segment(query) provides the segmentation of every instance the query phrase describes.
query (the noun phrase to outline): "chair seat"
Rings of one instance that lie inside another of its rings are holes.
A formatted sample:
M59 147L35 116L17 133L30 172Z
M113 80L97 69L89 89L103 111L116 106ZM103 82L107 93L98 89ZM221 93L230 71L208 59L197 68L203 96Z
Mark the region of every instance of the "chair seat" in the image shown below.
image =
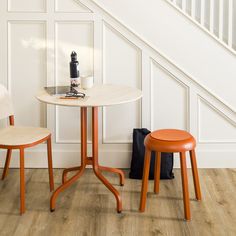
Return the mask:
M147 146L150 150L154 150L162 152L179 152L192 150L196 147L196 142L193 136L189 133L187 131L174 129L161 129L163 130L158 130L150 133L145 139L145 146Z
M35 144L37 142L44 139L49 136L51 132L47 129L46 128L30 127L25 127L9 126L9 127L1 129L0 130L0 145L3 149L5 145L6 146L15 146L12 148L17 148L17 146L31 146Z

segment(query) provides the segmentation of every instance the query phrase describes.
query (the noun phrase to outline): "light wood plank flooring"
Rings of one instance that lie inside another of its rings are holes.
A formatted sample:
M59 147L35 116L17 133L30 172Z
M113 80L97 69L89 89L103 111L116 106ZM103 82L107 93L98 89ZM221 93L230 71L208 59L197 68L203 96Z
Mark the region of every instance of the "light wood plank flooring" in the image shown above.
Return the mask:
M59 196L56 207L56 211L52 213L49 210L49 202L50 196L48 182L48 175L46 169L34 169L26 170L26 213L22 216L19 215L19 170L15 169L11 169L5 181L0 181L0 235L34 235L57 235L55 236L64 235L100 236L113 235L111 236L126 235L130 236L137 235L143 236L156 235L199 235L203 236L210 235L236 235L236 169L199 169L203 201L201 202L194 201L194 191L191 172L189 170L189 182L191 202L192 222L186 222L182 219L184 215L183 210L181 182L179 169L174 171L176 176L174 180L165 180L161 181L160 190L160 194L156 195L152 193L153 187L153 181L149 181L149 191L147 203L147 207L145 213L138 213L141 184L141 180L130 180L127 176L124 188L118 185L118 176L106 173L105 176L114 184L115 184L121 193L123 201L123 214L116 214L115 198L96 178L91 170L87 170L85 174L73 185L67 190ZM62 170L54 170L55 182L56 188L60 183ZM128 170L125 175L128 176Z

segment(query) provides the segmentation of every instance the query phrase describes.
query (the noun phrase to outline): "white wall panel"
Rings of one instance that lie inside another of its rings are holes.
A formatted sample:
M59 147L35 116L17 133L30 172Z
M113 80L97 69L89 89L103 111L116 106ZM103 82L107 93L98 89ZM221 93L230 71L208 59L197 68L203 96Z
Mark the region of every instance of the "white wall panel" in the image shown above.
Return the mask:
M232 120L226 117L225 114L220 111L212 105L205 100L201 98L199 98L198 103L198 128L199 142L220 143L225 143L236 142L236 123Z
M8 0L8 11L17 12L45 12L46 10L46 0Z
M21 21L15 22L8 22L8 80L9 88L11 92L15 109L16 123L22 125L41 126L45 125L45 105L44 105L36 100L35 96L39 90L46 84L46 43L45 39L46 35L45 27L45 23L33 21Z
M222 101L226 103L235 110L236 106L235 91L234 87L236 74L235 59L235 55L211 37L194 23L178 12L166 1L160 0L149 0L148 3L144 0L121 0L117 3L109 0L93 0L99 5L121 22L124 22L125 26L163 55L179 68L200 84L213 93ZM219 12L218 1L215 0L216 6L215 11ZM200 0L196 1L197 5L200 5ZM135 5L135 11L131 10ZM197 6L197 12L200 6ZM216 20L214 24L218 25Z
M76 107L72 108L68 107L57 107L56 110L56 142L61 143L79 143L80 141L80 109Z
M78 60L80 65L80 74L93 74L93 22L57 22L55 26L56 28L55 44L56 52L56 85L70 85L70 80L69 67L70 55L73 50L77 52L78 56ZM80 120L78 119L80 115L79 109L59 107L57 108L56 127L57 135L56 133L57 142L79 142L80 138L79 136L80 132ZM68 123L73 123L74 125L67 126Z
M129 41L117 31L106 24L104 24L103 29L103 69L103 79L104 83L121 84L139 88L141 87L141 50ZM132 129L136 128L141 126L141 105L140 101L128 104L120 105L112 107L104 108L103 119L103 141L106 143L124 143L131 142L132 133Z
M91 10L84 5L78 1L72 0L55 0L55 10L59 12L91 12Z
M167 128L174 128L188 130L188 87L173 77L156 63L153 60L151 63L152 72L151 83L151 94L152 106L151 110L152 116L151 115L152 130Z
M119 4L106 0L96 0L96 2L104 2L104 9L119 10L117 14L109 14L97 5L88 0L81 0L82 4L75 0L35 0L29 1L5 0L0 2L0 27L2 31L0 43L0 79L2 83L10 88L15 106L17 124L40 126L45 124L46 112L45 106L35 99L35 95L39 89L46 85L70 85L69 64L71 51L75 50L78 54L81 72L87 74L94 74L95 67L95 83L106 83L121 84L139 88L143 90L143 99L138 102L105 108L99 112L99 160L102 165L108 165L126 168L130 165L132 133L132 129L141 126L154 129L165 128L172 128L189 129L198 140L197 153L200 167L235 167L236 140L235 113L233 107L235 100L226 99L230 91L235 87L233 82L228 84L230 75L235 78L230 54L226 54L219 45L208 39L194 24L190 24L173 9L162 0L139 1L132 0L128 1L120 0ZM68 167L79 163L80 149L80 112L80 108L57 107L49 105L47 111L47 126L52 130L53 138L54 167ZM34 157L26 160L26 167L47 167L45 144L28 150L27 155ZM91 111L89 110L88 139L91 140ZM18 166L18 158L13 158L12 166ZM135 3L136 8L134 12L129 11ZM224 95L218 94L214 88L219 89ZM138 32L139 36L134 34L129 27ZM117 21L113 15L120 19L124 25ZM234 32L232 42L236 42L236 37ZM160 7L150 8L152 3ZM155 21L155 31L151 26ZM206 49L201 53L201 45ZM29 13L44 11L48 13ZM233 17L236 17L234 5ZM219 98L225 96L225 102ZM202 83L205 76L207 83ZM90 153L92 145L88 145ZM4 159L0 160L1 167ZM154 45L147 45L149 41ZM218 23L214 22L215 29ZM181 0L177 3L181 6ZM159 21L155 20L158 15ZM83 4L89 7L90 11Z

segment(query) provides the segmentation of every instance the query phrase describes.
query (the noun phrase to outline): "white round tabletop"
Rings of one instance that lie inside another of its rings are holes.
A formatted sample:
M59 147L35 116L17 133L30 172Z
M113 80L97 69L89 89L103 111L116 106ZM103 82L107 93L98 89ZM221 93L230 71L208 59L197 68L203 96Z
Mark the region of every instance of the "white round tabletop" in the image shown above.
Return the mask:
M85 93L85 98L71 99L62 99L57 96L53 96L49 94L44 90L40 91L36 98L40 101L45 103L63 106L93 107L106 106L122 104L132 102L137 100L142 97L142 91L138 89L126 86L115 85L107 84L101 85L95 85L91 88L86 90L80 89L76 89L80 92Z

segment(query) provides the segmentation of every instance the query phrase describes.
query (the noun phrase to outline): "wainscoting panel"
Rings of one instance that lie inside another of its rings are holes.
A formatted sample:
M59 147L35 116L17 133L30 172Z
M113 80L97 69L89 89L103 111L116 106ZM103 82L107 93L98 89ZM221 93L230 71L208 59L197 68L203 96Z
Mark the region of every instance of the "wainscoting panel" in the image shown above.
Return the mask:
M103 28L103 82L106 83L126 85L133 87L141 88L141 53L140 49L133 44L126 38L108 24L104 23ZM141 126L141 105L140 101L133 103L120 105L111 107L103 108L103 143L127 143L131 142L132 129L136 128Z
M19 0L8 0L7 5L8 3L8 11L11 12L46 12L46 0Z
M171 128L181 129L188 130L189 125L188 106L188 86L183 83L173 76L172 76L159 65L155 61L151 60L151 96L151 124L152 130L158 129Z
M38 102L35 97L40 87L42 88L46 83L46 35L45 22L29 21L9 21L8 24L8 87L12 95L16 119L16 124L32 126L46 126L46 106L43 104ZM35 44L35 42L40 42L39 44Z
M116 19L110 14L93 1L87 0L38 0L26 1L6 0L0 2L0 27L3 32L0 36L0 80L9 90L13 98L17 125L40 126L48 127L52 131L54 167L62 168L80 164L80 108L58 107L43 104L36 100L35 96L40 89L45 86L62 85L69 85L70 81L69 67L70 55L73 50L77 52L80 65L80 74L94 75L95 84L108 83L123 85L139 88L143 91L143 98L139 101L131 103L103 108L99 108L99 160L101 165L125 168L130 166L132 147L132 129L140 127L152 129L173 128L188 130L197 138L197 153L200 167L236 167L235 155L236 151L236 118L234 109L227 104L209 90L178 67L178 62L173 62L142 38ZM46 150L46 144L27 150L26 167L47 167ZM88 109L88 141L91 142L91 109ZM11 167L18 167L18 152L14 151ZM0 158L0 167L4 164L4 158ZM91 143L87 149L91 155ZM180 165L177 157L175 167Z
M233 142L236 143L236 131L235 133L236 124L233 120L229 119L225 114L218 110L218 109L202 98L199 97L198 102L198 136L199 142L204 143L229 143Z
M69 71L69 67L70 55L73 50L77 52L78 56L80 71L81 74L93 74L93 22L81 21L83 22L56 22L55 29L56 34L55 38L56 58L55 56L56 74L56 85L69 85L70 77ZM56 142L63 143L78 143L80 139L80 112L79 108L57 107L56 112ZM89 139L91 136L89 134Z
M87 7L78 1L70 0L55 0L55 10L58 12L66 12L77 13L75 12L84 13L91 12L91 10Z

